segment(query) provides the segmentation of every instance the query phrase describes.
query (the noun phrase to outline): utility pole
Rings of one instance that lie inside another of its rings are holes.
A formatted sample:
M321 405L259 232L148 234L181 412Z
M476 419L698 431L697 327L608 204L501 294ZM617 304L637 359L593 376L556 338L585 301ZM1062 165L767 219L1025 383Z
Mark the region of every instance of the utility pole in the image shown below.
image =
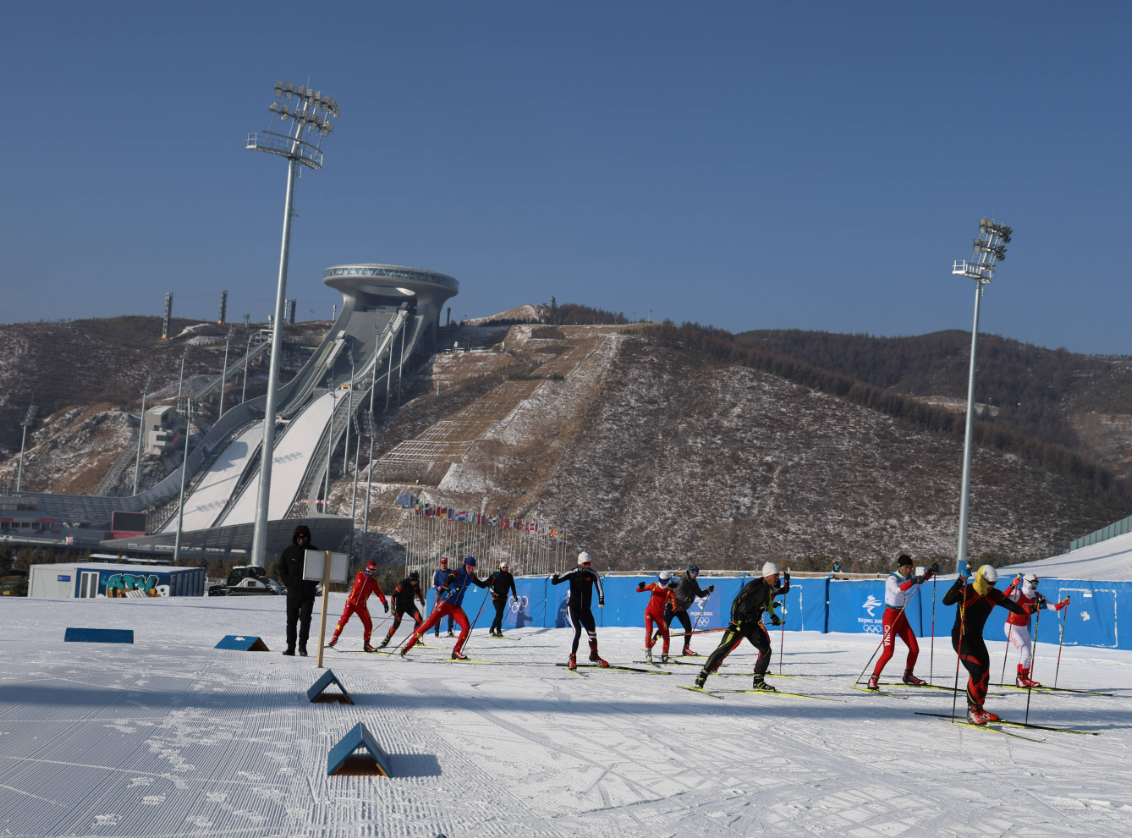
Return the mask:
M31 403L21 425L23 426L20 458L18 468L16 491L17 493L21 491L22 481L22 474L26 441L27 430L34 422L38 414L39 407Z
M220 387L219 407L218 411L217 422L223 416L224 410L224 403L226 387L227 367L227 363L229 351L229 346L232 336L232 329L227 332L224 357Z
M274 93L276 100L268 110L274 115L269 129L259 134L248 134L246 148L287 158L287 174L284 219L273 324L272 345L265 413L261 460L251 561L252 566L263 567L265 563L269 504L278 394L278 384L287 278L291 224L294 213L294 183L297 166L304 165L313 170L321 169L323 162L321 142L334 128L328 117L339 117L339 103L334 99L304 87L280 81L275 84ZM297 98L294 108L280 102Z
M348 451L350 439L350 426L353 413L352 402L352 397L355 369L355 365L351 357L351 376L349 384L348 397L347 418L343 465L343 473L348 475Z
M997 223L991 219L982 218L979 222L979 236L974 239L973 251L978 255L975 262L955 261L952 274L965 276L976 281L976 288L970 362L961 491L961 498L957 552L957 572L961 572L967 564L968 533L976 376L980 302L986 285L991 283L996 263L1003 260L1006 249L1005 244L1011 242L1012 228Z
M183 526L184 499L187 471L187 462L189 450L189 441L191 429L192 409L192 401L191 396L187 403L186 410L187 419L184 442L184 449L178 508L178 517L174 549L174 562L179 558L181 546Z
M252 339L249 338L246 350L245 357L243 375L243 382L241 398L241 405L246 399L246 389L248 370L249 358Z
M401 406L402 384L402 373L404 358L405 334L405 330L408 320L406 319L402 324L400 357L398 367L398 385L397 402L398 410Z
M152 375L147 375L146 383L143 388L139 428L139 436L133 484L133 493L135 496L138 492L138 488L140 468L140 461L144 445L145 431L145 409L147 393L151 383Z
M181 401L183 386L184 368L189 348L186 346L182 356L179 379L176 406L179 413L181 409Z

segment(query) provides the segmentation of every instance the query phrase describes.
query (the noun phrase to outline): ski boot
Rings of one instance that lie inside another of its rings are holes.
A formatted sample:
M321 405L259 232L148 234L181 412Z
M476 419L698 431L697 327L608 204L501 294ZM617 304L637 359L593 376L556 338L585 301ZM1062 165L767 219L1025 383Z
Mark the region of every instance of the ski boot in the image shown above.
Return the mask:
M372 646L370 643L366 642L364 645L364 651L368 653L372 653L377 651L377 648Z
M447 633L447 637L453 637L454 635L453 631L451 630L450 629Z
M576 654L571 654L569 658L568 669L573 670L577 669Z
M967 719L970 724L981 726L985 725L991 722L999 721L1000 717L995 714L985 711L982 706L969 705L967 715Z
M905 685L914 686L921 686L926 684L926 681L915 676L911 669L906 669L904 673L902 681Z
M645 650L645 654L646 662L653 665L653 659L652 652L651 648Z
M755 674L753 681L752 690L756 691L777 692L776 688L766 682L763 676Z
M385 648L390 641L391 637L387 635L380 644L378 648Z
M694 652L690 647L685 647L682 652L682 656L687 656L696 657L700 656L699 654Z
M406 659L406 656L409 650L407 649L402 649L399 653L399 655L402 659Z
M666 653L662 653L660 663L663 665L667 664L670 656Z
M699 689L703 689L707 678L708 674L702 670L695 680L695 686Z
M1030 678L1030 668L1023 669L1019 664L1016 680L1016 686L1026 688L1040 688L1041 684Z
M866 688L871 691L879 691L879 676L874 674L869 680Z
M607 668L611 665L599 655L596 641L592 641L590 645L590 650L589 661L598 665L604 668Z
M330 648L334 648L338 640L338 636L334 636L327 645Z
M451 654L451 660L468 660L467 656L461 652L454 649Z

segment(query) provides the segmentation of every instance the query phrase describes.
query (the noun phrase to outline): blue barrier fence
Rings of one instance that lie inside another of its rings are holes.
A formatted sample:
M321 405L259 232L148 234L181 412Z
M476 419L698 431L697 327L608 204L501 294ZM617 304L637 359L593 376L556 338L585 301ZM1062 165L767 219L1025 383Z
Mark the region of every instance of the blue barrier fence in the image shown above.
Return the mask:
M880 634L884 609L884 580L844 581L827 578L794 578L782 613L786 630ZM1065 612L1065 645L1132 649L1132 630L1120 637L1118 627L1120 616L1132 622L1132 583L1046 579L1041 580L1040 591L1053 602L1069 596L1072 602ZM505 629L520 627L568 627L566 608L569 585L552 585L546 576L516 579L517 600L509 597L503 625ZM641 627L648 594L635 592L640 581L655 581L655 576L604 577L605 608L593 610L598 627ZM932 634L934 597L934 635L948 637L955 619L955 606L943 606L942 599L953 582L945 580L923 584L905 609L910 624L918 637ZM751 577L699 578L702 589L714 584L714 592L688 609L697 630L720 628L727 624L733 598ZM473 587L466 594L463 607L471 620L484 605L477 627L486 628L495 615L486 590ZM1058 643L1062 614L1044 610L1031 624L1039 643ZM990 640L1006 639L1002 628L1008 612L998 608L986 625L985 636ZM435 606L435 589L428 590L428 611ZM1007 584L1005 574L1000 589Z

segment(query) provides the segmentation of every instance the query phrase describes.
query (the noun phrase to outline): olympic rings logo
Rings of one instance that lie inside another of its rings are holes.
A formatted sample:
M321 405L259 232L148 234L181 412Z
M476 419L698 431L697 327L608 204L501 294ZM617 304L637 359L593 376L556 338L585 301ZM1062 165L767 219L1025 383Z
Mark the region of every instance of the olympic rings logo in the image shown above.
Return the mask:
M527 611L529 607L529 599L526 595L518 597L512 597L510 608L511 613L517 614L521 611Z

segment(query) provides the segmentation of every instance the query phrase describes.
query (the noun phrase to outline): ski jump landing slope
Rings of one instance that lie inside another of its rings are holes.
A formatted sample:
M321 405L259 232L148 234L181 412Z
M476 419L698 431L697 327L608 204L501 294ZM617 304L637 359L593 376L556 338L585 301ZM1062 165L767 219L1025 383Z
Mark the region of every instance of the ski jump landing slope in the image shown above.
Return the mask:
M308 464L310 453L317 445L336 406L336 393L332 391L318 396L290 423L275 444L271 477L271 489L268 516L269 520L279 520L285 518L295 500ZM256 469L255 474L249 481L233 507L220 523L224 525L254 523L260 470Z
M185 530L196 530L211 527L229 499L248 461L256 452L262 440L264 425L261 421L250 426L229 444L185 502L183 525ZM175 533L177 526L177 516L173 516L162 531Z
M785 632L784 678L769 679L780 690L836 700L722 693L720 699L687 690L699 667L670 665L671 675L564 669L571 629L508 629L517 640L493 640L477 627L465 651L488 664L447 662L453 640L442 637L402 659L360 652L361 626L353 619L326 660L358 704L310 704L304 692L322 673L311 658L283 658L286 603L282 597L62 600L3 598L0 611L0 834L33 838L62 836L270 838L274 836L417 838L665 838L998 836L1012 838L1132 835L1132 794L1127 757L1132 746L1132 651L1066 647L1061 660L1060 686L1103 689L1116 696L1032 694L1029 721L1099 732L1094 737L1021 729L1033 742L913 713L950 713L950 692L907 689L905 700L863 693L850 686L876 646L876 636ZM325 774L329 749L360 721L389 755L393 778ZM630 665L642 656L641 628L598 629L601 652L609 660ZM64 627L133 628L136 642L128 646L63 643ZM755 655L744 643L708 687L747 688ZM1025 715L1026 692L993 689L987 707L1009 719ZM211 648L226 634L261 635L272 651L252 654ZM949 643L936 639L934 681L951 686L956 662ZM1052 682L1058 646L1038 644L1035 675ZM1005 643L988 642L997 681ZM901 648L883 680L897 681L904 662ZM706 654L720 635L696 636L695 650ZM927 678L930 648L924 638L917 673ZM986 636L999 636L1005 612L997 610ZM779 670L782 636L774 630L774 674ZM339 614L346 595L332 593L329 611ZM377 636L387 630L388 618L375 613ZM412 627L408 620L393 641L395 645Z

